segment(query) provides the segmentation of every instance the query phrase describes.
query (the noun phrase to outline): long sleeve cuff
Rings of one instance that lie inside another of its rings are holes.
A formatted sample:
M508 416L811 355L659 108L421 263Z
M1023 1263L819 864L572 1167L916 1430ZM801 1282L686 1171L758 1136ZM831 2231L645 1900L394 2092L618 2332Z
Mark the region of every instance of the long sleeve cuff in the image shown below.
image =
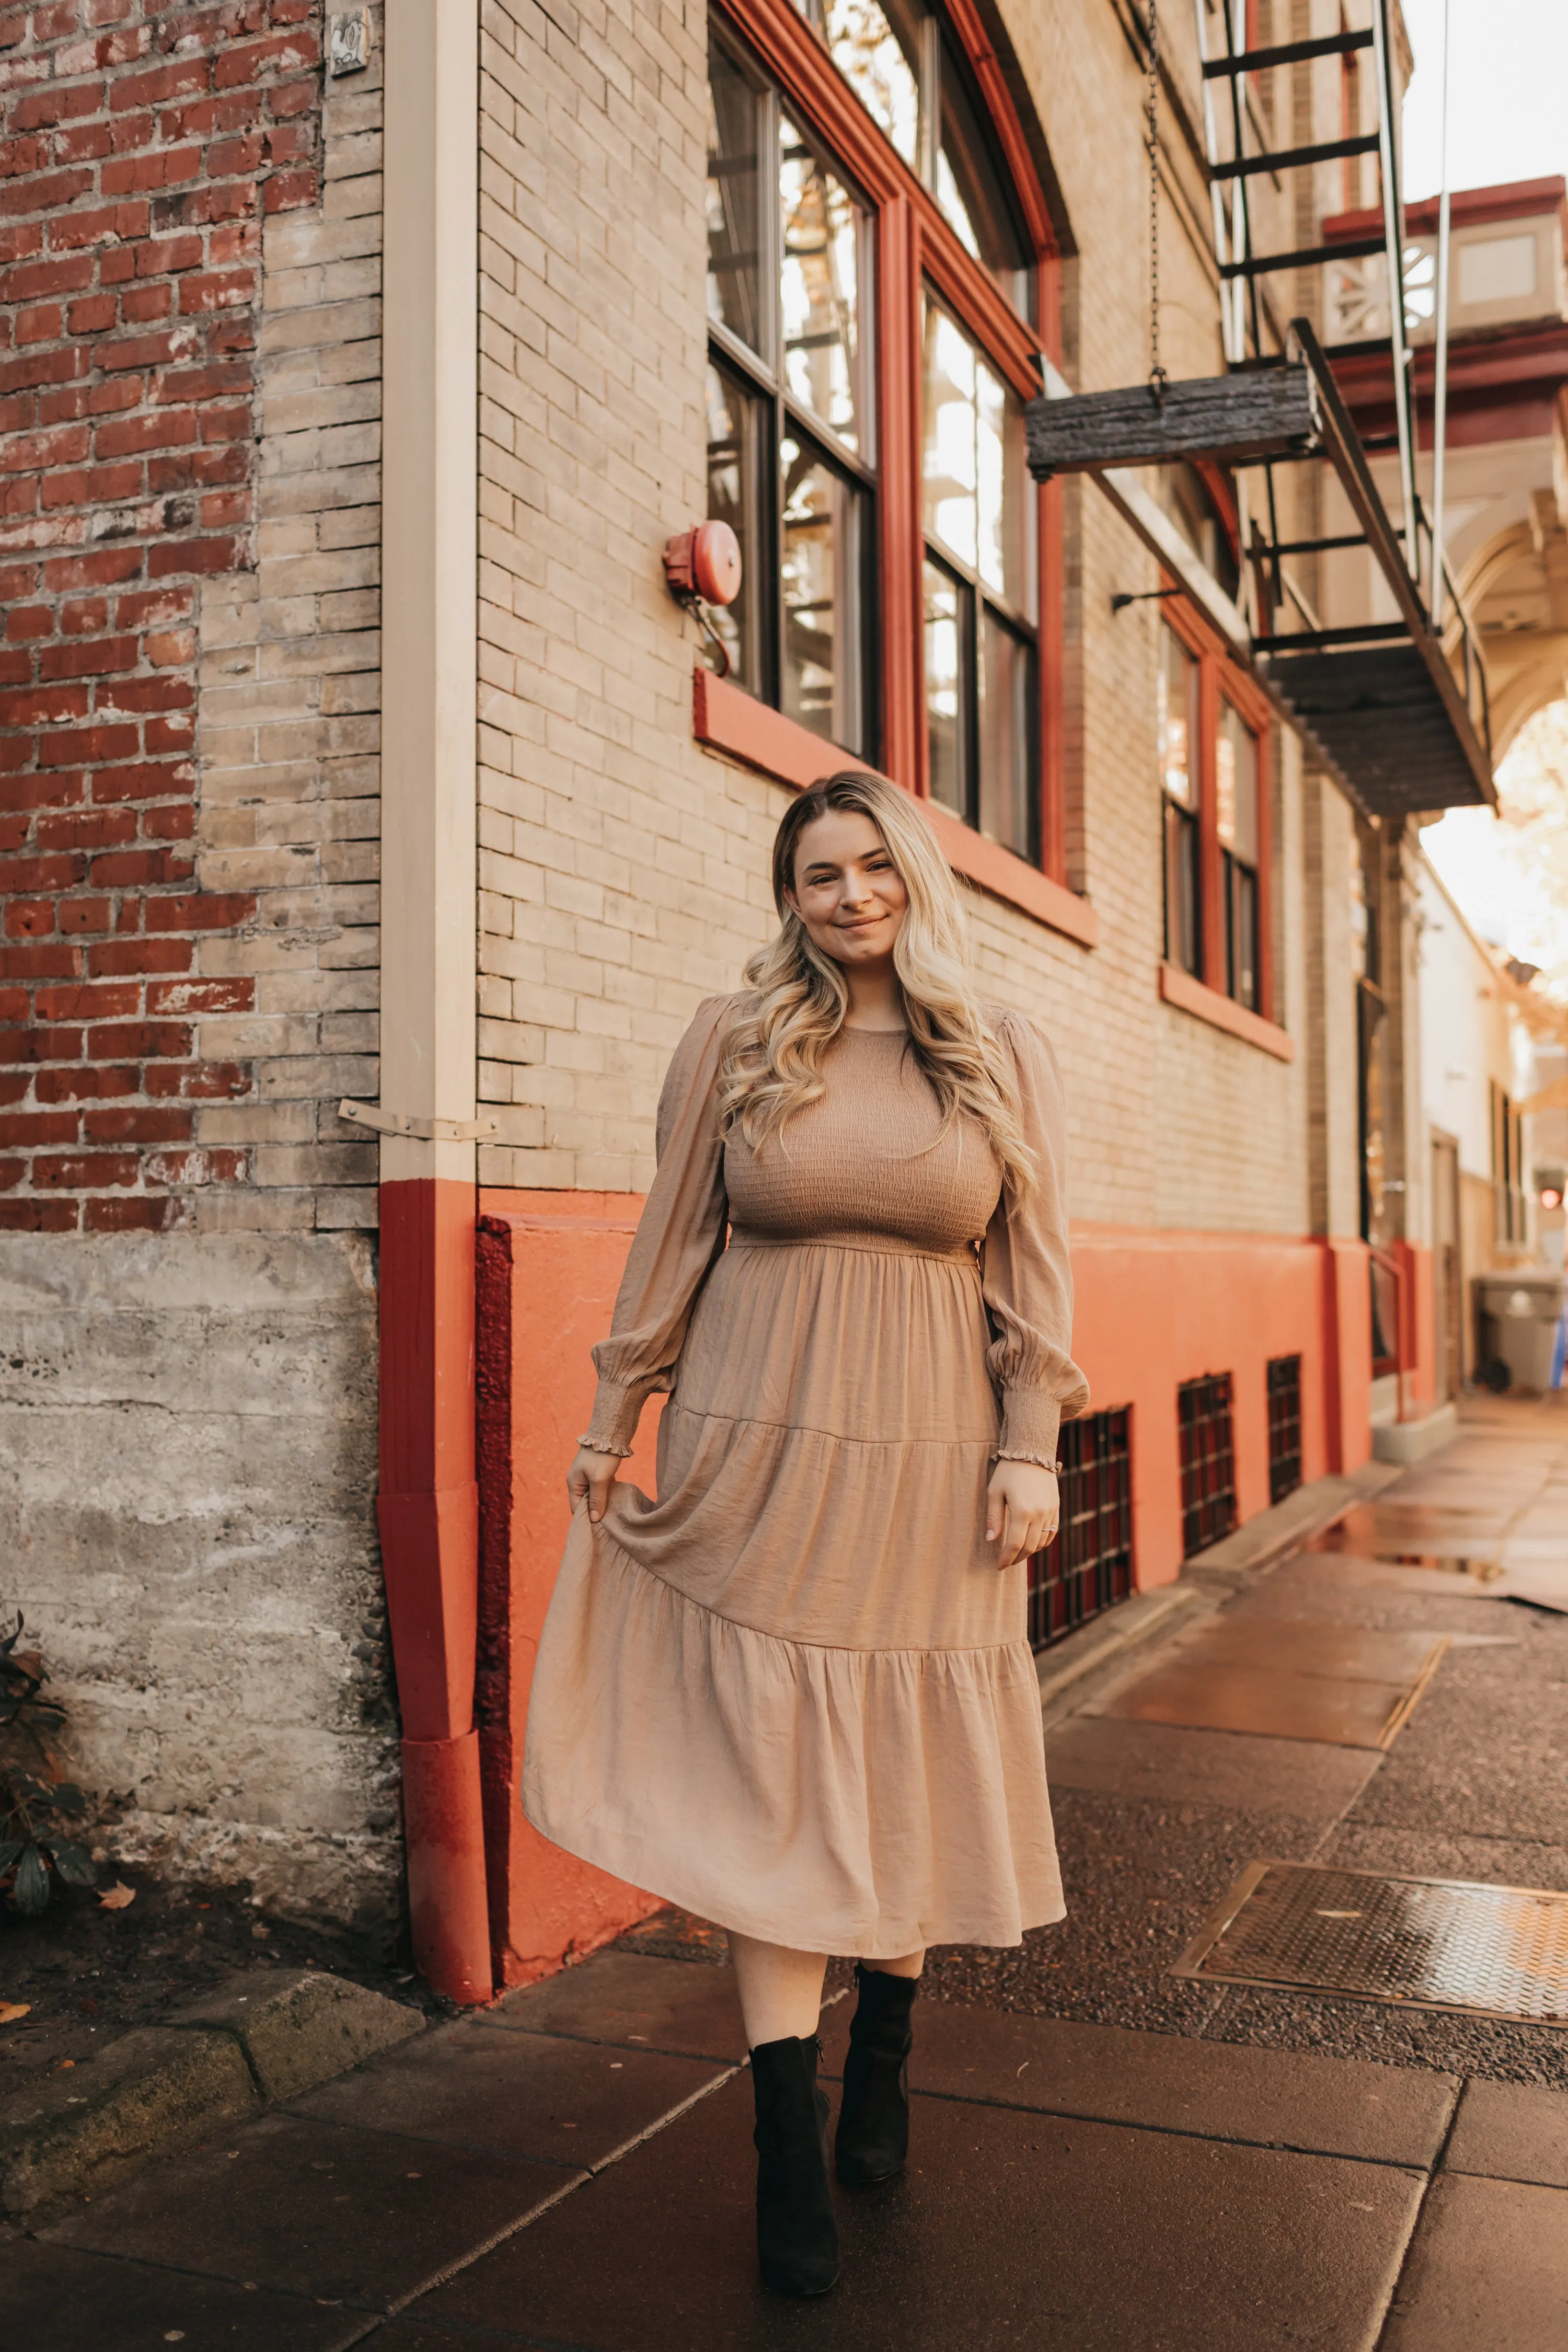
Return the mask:
M626 1456L632 1453L637 1429L647 1391L647 1382L623 1383L602 1376L598 1383L592 1420L581 1442L592 1450Z
M1001 1437L997 1448L998 1458L1033 1461L1048 1467L1056 1463L1061 1414L1060 1400L1045 1390L1008 1390L1004 1392Z

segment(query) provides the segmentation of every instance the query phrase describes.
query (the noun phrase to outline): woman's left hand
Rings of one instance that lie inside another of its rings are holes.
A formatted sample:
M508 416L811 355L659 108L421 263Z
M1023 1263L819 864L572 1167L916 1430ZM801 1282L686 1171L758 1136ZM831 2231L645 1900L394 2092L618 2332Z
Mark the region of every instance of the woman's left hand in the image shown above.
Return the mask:
M1047 1545L1057 1534L1059 1519L1059 1498L1057 1475L1040 1465L1029 1461L1003 1459L997 1461L987 1488L986 1539L998 1545L996 1566L1004 1570Z

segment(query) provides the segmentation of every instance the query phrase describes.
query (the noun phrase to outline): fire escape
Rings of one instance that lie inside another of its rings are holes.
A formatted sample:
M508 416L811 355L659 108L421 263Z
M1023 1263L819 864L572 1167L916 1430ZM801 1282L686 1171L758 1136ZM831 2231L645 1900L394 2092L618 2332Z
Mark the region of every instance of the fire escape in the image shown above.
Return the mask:
M1241 610L1220 616L1214 593L1203 599L1286 716L1366 813L1380 818L1495 799L1486 679L1476 633L1444 552L1441 485L1447 350L1447 214L1437 259L1436 474L1432 504L1424 503L1417 478L1413 365L1405 313L1405 233L1400 181L1390 0L1373 0L1367 28L1247 50L1240 42L1246 0L1224 0L1225 54L1209 55L1208 8L1194 0L1203 83L1203 116L1227 374L1194 383L1156 381L1118 391L1073 396L1058 378L1028 408L1029 461L1037 479L1072 471L1093 473L1158 553L1171 552L1128 468L1200 458L1236 468L1247 585ZM1374 235L1279 252L1255 249L1250 188L1257 179L1370 154L1378 158L1383 225ZM1248 79L1271 68L1366 53L1372 66L1377 127L1347 138L1293 148L1263 148L1247 96ZM1288 272L1381 260L1386 278L1387 334L1325 344L1308 319L1291 319L1282 350L1267 348L1262 282ZM1397 520L1390 512L1333 374L1333 361L1352 353L1387 355L1396 428L1383 445L1397 453ZM1294 568L1303 557L1367 553L1393 616L1324 624ZM1342 528L1315 538L1281 534L1279 470L1304 465L1326 465L1342 493Z

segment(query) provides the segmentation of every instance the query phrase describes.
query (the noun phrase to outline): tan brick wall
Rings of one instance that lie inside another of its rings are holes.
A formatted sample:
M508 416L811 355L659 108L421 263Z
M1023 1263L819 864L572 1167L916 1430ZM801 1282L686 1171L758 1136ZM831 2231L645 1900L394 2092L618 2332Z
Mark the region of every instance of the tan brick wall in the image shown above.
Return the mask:
M665 538L703 513L705 29L700 10L600 0L563 27L523 0L488 0L482 62L480 1095L503 1118L503 1141L479 1153L482 1183L637 1190L647 1181L657 1090L670 1047L701 992L735 984L743 956L767 929L766 850L784 792L704 753L690 739L692 633L665 595L658 557ZM1157 1002L1162 920L1153 687L1157 607L1110 614L1111 593L1155 585L1153 562L1097 491L1068 488L1069 856L1100 918L1100 946L1086 952L998 900L973 893L977 951L990 990L1037 1016L1055 1038L1068 1076L1076 1213L1107 1223L1283 1231L1307 1228L1306 1064L1286 1065ZM1068 339L1085 387L1138 379L1147 368L1147 190L1139 132L1140 70L1116 12L1056 3L1005 12L1038 103L1082 255L1070 276L1089 291ZM1171 123L1163 220L1163 350L1173 373L1212 373L1220 363L1211 279L1193 224L1207 222L1207 197L1190 149ZM1305 988L1299 764L1292 751L1279 777L1279 970L1291 1030L1300 1031ZM1198 106L1192 29L1177 12L1174 68Z
M205 887L252 897L257 915L239 935L202 942L202 972L254 977L253 1010L202 1022L202 1052L251 1064L256 1077L249 1099L204 1107L198 1131L204 1143L245 1148L251 1183L195 1197L200 1229L326 1230L375 1224L376 1149L336 1118L339 1098L376 1097L380 457L381 51L379 9L369 70L324 84L321 205L269 222L265 236L258 363L261 433L254 568L208 583L200 606L198 869Z

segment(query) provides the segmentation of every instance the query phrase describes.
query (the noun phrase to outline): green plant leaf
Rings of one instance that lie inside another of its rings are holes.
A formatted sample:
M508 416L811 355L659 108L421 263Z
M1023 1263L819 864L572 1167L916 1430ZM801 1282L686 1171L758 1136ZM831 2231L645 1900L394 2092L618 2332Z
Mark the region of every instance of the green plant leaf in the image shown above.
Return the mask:
M22 1851L22 1842L17 1840L0 1841L0 1876L10 1871Z
M97 1883L96 1868L85 1848L79 1843L68 1841L44 1840L40 1843L52 1856L57 1872L64 1883L79 1886L95 1886Z
M84 1814L86 1811L86 1801L80 1787L68 1782L57 1782L49 1786L47 1801L58 1810L75 1816Z
M50 1892L48 1876L39 1847L35 1843L25 1847L16 1864L12 1898L17 1911L25 1915L35 1915L42 1912L47 1906Z

